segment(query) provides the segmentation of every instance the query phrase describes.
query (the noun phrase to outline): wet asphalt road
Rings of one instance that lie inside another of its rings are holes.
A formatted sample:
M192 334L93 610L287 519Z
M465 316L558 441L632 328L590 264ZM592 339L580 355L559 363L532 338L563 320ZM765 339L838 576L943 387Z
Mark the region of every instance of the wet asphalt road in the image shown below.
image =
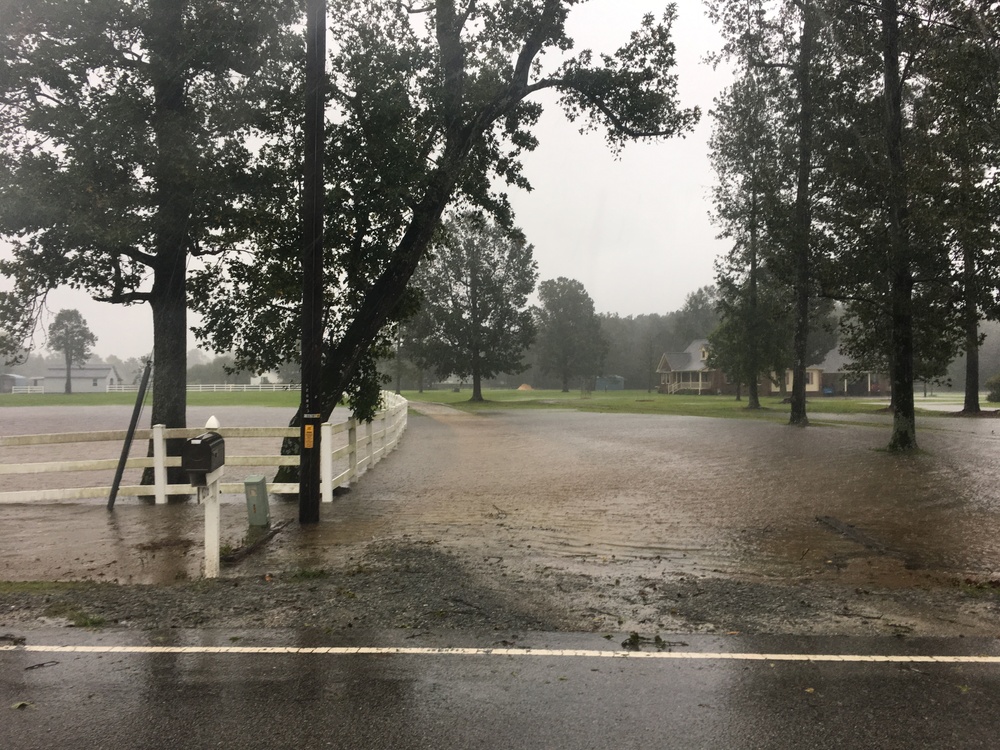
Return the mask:
M512 645L532 653L432 653L436 648L465 646L510 647L498 634L368 633L365 644L427 650L411 654L259 653L254 649L281 646L297 649L363 645L338 642L315 632L241 631L182 631L104 634L62 630L26 632L28 649L6 643L0 651L0 746L8 750L63 748L483 748L993 748L999 743L1000 649L995 641L834 638L761 638L684 636L661 650L644 644L643 657L607 658L630 653L598 635L529 635ZM978 655L995 659L989 663L902 661L816 661L815 654L926 656ZM160 648L160 653L115 653L119 646ZM88 653L46 650L59 645L96 647ZM792 654L788 657L731 658L734 654ZM574 655L553 653L554 649L577 649Z

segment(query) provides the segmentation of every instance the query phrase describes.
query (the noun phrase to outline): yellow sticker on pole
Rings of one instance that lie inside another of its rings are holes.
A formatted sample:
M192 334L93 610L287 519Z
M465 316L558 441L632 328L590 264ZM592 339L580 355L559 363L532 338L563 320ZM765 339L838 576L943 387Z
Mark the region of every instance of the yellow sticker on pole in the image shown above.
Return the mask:
M314 425L308 424L304 426L304 449L312 449L314 446Z

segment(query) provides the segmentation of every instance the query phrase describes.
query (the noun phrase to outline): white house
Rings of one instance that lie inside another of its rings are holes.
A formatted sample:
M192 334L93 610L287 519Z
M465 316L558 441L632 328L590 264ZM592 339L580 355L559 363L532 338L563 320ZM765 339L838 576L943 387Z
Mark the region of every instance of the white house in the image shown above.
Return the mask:
M102 364L76 366L71 369L71 389L73 393L103 393L107 391L109 385L117 385L123 382L114 365ZM47 368L44 384L46 393L60 393L65 392L66 377L66 368L54 367Z

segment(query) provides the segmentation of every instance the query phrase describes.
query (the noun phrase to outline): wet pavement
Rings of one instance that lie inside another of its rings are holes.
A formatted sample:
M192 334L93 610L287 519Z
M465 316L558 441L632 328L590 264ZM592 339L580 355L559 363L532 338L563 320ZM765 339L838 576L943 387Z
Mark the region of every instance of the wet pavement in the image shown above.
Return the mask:
M250 574L342 562L371 540L410 540L531 567L571 569L625 560L642 562L652 572L772 576L831 576L879 587L930 585L941 579L991 579L1000 563L1000 439L994 419L923 418L920 423L921 454L900 457L881 450L888 438L888 425L822 424L801 430L770 422L543 411L497 411L470 415L445 407L414 405L426 413L414 416L398 450L323 511L318 527L288 526L266 548L223 574ZM130 499L108 514L102 503L0 505L4 535L0 564L9 580L110 580L122 582L166 582L200 575L203 513L195 503L153 507ZM289 413L283 409L216 409L192 416L192 424L216 410L224 424L284 424ZM248 533L243 497L224 497L222 542L237 547ZM4 432L36 425L51 432L51 410L5 409ZM97 429L118 418L104 409L59 415L63 429ZM296 505L273 500L274 522L297 518ZM10 412L22 418L17 429L6 418Z
M335 642L314 632L183 631L102 634L33 632L27 644L0 648L0 745L9 750L61 747L161 749L166 748L417 748L662 749L719 748L995 748L1000 724L995 708L1000 689L995 643L782 638L763 639L687 637L658 651L624 652L595 635L528 635L512 649L497 640L509 634L467 634L462 638L394 633L369 634L378 647L364 653L353 649L365 643ZM992 654L985 663L960 660L968 653Z

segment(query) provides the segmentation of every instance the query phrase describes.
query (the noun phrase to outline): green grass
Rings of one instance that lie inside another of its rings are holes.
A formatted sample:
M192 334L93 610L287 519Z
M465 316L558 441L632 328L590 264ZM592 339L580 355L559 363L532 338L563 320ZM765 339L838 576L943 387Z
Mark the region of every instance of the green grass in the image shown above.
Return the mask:
M413 403L414 409L418 411L420 401L443 403L471 412L495 410L501 408L550 409L569 409L591 412L659 414L725 418L743 418L787 421L790 410L789 405L781 403L781 397L762 397L760 412L746 409L746 399L737 402L733 396L704 395L700 396L668 395L632 390L583 394L579 391L563 392L552 390L518 391L514 390L484 390L485 403L473 403L469 401L470 391L458 392L437 390L423 392L405 391L401 394ZM806 409L810 415L834 414L847 415L876 415L885 409L885 401L870 399L851 399L839 397L816 397L808 400Z
M44 610L44 614L49 617L55 617L64 618L70 621L74 627L85 628L97 628L102 626L106 623L105 618L98 615L93 615L71 604L64 602L56 602L51 604Z
M474 404L469 401L471 391L467 388L458 393L451 390L404 391L402 395L411 401L419 412L419 402L445 403L470 412L504 409L571 409L590 412L657 414L728 418L743 418L787 421L790 407L777 396L761 398L762 411L746 410L746 400L736 401L733 396L705 396L666 395L638 390L583 393L577 390L565 393L555 390L520 391L511 389L484 390L485 403ZM271 392L205 392L188 394L188 404L192 406L248 406L296 409L301 395L295 391ZM134 403L135 394L112 393L108 394L0 394L0 407L85 405L97 406ZM874 415L884 411L885 399L872 399L814 396L807 403L807 414L821 419L824 414L849 415ZM938 403L955 403L956 411L961 408L962 394L945 392L926 400ZM918 408L922 397L917 393ZM927 415L941 414L928 411Z
M75 588L83 588L94 585L89 583L73 582L38 581L0 581L0 594L25 593L52 593Z

